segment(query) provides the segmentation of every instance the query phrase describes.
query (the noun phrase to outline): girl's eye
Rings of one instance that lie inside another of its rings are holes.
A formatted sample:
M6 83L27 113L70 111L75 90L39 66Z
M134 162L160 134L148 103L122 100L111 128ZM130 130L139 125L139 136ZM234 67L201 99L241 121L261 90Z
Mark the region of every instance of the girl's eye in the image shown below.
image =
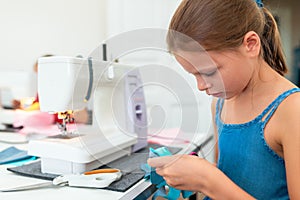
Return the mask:
M216 70L211 72L206 73L202 73L202 75L209 76L213 76L217 71Z

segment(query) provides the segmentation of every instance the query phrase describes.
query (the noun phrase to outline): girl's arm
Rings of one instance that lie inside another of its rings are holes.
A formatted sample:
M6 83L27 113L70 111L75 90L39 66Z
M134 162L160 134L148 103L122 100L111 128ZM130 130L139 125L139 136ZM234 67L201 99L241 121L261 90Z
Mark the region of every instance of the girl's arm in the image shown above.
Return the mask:
M251 200L256 199L253 197L237 185L226 176L222 171L217 168L216 168L212 170L212 171L207 177L207 184L204 184L204 185L201 192L208 196L212 199L229 200L233 200L237 199L237 200L241 199L246 200Z
M288 189L290 199L300 199L300 193L299 189L300 181L300 122L300 93L295 93L287 98L283 103L281 109L279 106L278 110L278 116L280 116L280 137L281 143L283 150L283 154L285 162L286 172L287 177Z

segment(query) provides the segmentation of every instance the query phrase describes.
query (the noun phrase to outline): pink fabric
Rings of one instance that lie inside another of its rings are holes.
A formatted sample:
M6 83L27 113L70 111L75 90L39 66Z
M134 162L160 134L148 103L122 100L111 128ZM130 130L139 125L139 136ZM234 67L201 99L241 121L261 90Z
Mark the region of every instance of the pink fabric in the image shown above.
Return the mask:
M54 120L54 116L50 114L44 112L36 111L30 111L16 110L14 115L14 127L18 127L22 126L27 127L36 127L47 126L53 124Z
M14 121L13 126L15 127L19 127L23 126L23 127L19 132L20 134L24 134L24 135L36 133L37 134L48 136L56 135L61 133L57 125L55 124L54 123L55 117L54 115L39 111L33 111L15 110L14 113ZM71 131L77 130L77 125L73 123L74 124L67 124L67 128L70 132Z
M178 128L171 128L173 129L154 130L149 130L148 138L148 142L150 143L154 143L159 144L170 146L173 144L186 144L190 143L190 139L188 137L187 139L184 132L183 132Z

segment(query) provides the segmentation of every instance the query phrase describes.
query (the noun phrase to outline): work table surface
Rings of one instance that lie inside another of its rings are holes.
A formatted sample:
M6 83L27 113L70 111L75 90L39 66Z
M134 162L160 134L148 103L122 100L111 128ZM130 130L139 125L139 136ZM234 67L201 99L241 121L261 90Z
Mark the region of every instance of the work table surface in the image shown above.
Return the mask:
M87 198L90 200L97 200L101 199L105 200L124 199L131 199L135 198L138 194L142 192L152 185L151 183L142 179L126 192L119 192L102 189L79 188L71 187L66 186L62 187L57 186L23 191L13 192L0 192L0 199L7 200L16 200L20 199L27 200L36 200L40 199L44 200L63 199L81 200ZM0 165L0 189L11 188L19 186L30 185L38 183L49 182L44 180L22 176L18 175L7 170L8 167L13 167L10 165ZM20 140L20 141L24 140L24 136L13 133L4 133L0 133L0 137L2 140L9 139ZM8 147L9 147L13 144L5 144L0 142L0 151L1 151ZM17 148L27 150L27 144L13 145ZM205 139L204 135L197 138L198 142ZM190 145L190 148L195 148Z

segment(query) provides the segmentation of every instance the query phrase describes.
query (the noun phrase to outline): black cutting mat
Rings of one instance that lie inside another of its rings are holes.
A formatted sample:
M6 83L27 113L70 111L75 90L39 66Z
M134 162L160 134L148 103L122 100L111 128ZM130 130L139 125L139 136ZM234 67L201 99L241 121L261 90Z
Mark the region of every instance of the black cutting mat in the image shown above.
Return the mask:
M114 182L109 186L105 189L122 192L124 192L144 177L145 172L140 169L141 164L146 164L149 154L149 147L156 148L163 147L160 145L150 143L148 147L130 155L131 156L126 156L116 160L110 163L105 166L99 168L107 168L107 167L120 169L122 172L122 178L118 181ZM41 165L40 161L17 167L9 168L6 169L8 170L21 175L26 176L42 179L48 180L52 180L59 175L43 173L41 171ZM174 154L180 151L182 148L168 147L169 150Z

